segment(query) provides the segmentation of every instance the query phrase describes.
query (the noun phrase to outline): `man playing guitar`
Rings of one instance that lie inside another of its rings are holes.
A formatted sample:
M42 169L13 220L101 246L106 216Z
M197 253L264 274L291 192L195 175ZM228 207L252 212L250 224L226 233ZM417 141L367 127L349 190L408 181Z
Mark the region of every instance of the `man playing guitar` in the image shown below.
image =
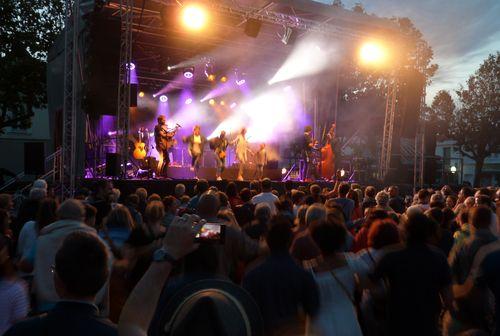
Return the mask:
M226 151L229 143L226 137L226 132L221 130L220 136L211 140L210 147L214 150L216 157L217 166L216 175L216 179L220 180L222 179L221 175L225 168L226 156Z
M167 177L167 171L170 160L168 153L168 150L174 145L175 141L174 137L176 133L179 126L178 125L172 130L167 128L165 116L161 115L157 118L158 123L154 129L154 133L156 148L160 156L160 166L158 170L158 175L163 177Z

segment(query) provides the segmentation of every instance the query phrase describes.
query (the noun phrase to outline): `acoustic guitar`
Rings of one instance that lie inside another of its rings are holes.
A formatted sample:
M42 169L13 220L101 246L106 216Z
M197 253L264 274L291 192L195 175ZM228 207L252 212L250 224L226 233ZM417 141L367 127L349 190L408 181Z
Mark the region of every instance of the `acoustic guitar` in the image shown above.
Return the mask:
M143 142L145 135L144 135L145 133L147 138L148 134L148 130L141 127L138 133L139 134L138 141L134 141L134 146L133 157L138 160L142 160L147 156L146 145L144 141Z

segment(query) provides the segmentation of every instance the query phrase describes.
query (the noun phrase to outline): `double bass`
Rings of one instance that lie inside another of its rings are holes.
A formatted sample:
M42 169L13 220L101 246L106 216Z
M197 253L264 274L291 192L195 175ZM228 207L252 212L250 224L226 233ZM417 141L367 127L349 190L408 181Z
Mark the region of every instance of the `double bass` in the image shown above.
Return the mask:
M335 136L335 130L336 126L334 122L331 127L326 136L326 143L321 149L321 175L324 179L331 180L335 172L335 168L334 164L335 158L335 154L331 145L333 137Z

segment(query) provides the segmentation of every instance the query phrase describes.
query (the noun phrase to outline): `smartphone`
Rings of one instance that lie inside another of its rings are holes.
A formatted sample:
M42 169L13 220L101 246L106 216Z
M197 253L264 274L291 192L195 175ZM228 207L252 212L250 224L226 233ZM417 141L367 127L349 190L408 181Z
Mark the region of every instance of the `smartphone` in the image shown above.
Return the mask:
M223 244L225 239L225 225L217 223L205 223L195 237L195 242L208 243L214 243Z

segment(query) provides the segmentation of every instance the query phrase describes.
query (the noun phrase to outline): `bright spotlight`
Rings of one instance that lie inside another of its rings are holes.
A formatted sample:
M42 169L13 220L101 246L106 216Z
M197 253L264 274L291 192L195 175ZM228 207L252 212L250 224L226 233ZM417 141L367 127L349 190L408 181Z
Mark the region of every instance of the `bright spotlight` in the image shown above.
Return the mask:
M192 103L192 98L188 98L185 100L185 104L188 105Z
M236 101L235 103L234 101L230 106L231 109L234 109L237 105Z
M216 77L214 74L210 74L207 76L207 80L211 82L215 81Z
M159 98L160 102L164 103L168 101L168 97L165 95L161 95Z
M246 80L244 79L240 79L242 80L237 80L236 83L239 87L240 86L244 84L245 84Z
M215 100L214 99L210 99L209 101L209 105L213 106L214 104L215 106Z
M455 166L451 166L450 168L450 172L453 174L455 174L457 171L457 167Z
M144 97L145 95L146 94L142 91L140 91L138 95L140 98Z
M156 98L157 94L153 94L152 97L155 98Z
M184 26L190 30L197 31L201 29L206 25L207 19L207 15L206 10L201 7L197 5L188 5L183 8L182 13L182 22Z
M341 177L344 177L346 173L347 172L343 169L341 169L340 172Z
M183 74L185 78L189 79L193 78L194 74L194 67L188 67L183 70Z
M220 82L224 82L222 83L227 82L227 77L226 76L222 76L220 80Z
M378 64L384 61L386 56L386 52L383 47L379 44L372 42L368 42L361 46L359 53L360 61L366 64Z
M281 173L283 175L285 175L287 173L287 169L286 168L282 168Z
M131 62L132 63L127 63L126 66L127 69L131 71L135 69L136 67L136 65L135 64Z
M221 100L220 103L221 106L225 106L225 101Z

